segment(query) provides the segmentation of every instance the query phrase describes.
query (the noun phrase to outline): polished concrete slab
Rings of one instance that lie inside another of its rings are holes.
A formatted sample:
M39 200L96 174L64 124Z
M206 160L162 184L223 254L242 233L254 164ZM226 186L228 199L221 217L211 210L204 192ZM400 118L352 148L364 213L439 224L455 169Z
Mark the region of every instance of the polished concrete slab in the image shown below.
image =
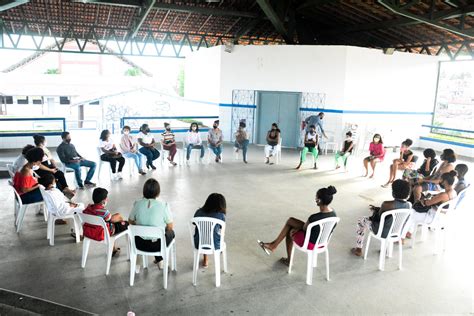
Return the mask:
M448 248L443 254L433 255L434 237L431 231L426 242L418 242L415 250L405 244L403 254L403 270L398 270L398 250L394 250L394 257L387 260L384 272L378 271L378 242L372 244L367 261L352 256L348 250L354 246L357 217L368 214L367 204L379 204L391 196L390 190L381 188L388 175L388 161L397 154L390 153L384 164L378 167L376 178L371 180L362 177L361 157L350 157L350 172L333 171L333 155L320 156L318 171L310 169L310 158L302 171L293 170L298 160L297 151L284 150L282 164L269 166L263 163L263 148L251 146L248 166L232 158L231 147L226 146L224 164L195 165L171 167L166 164L145 176L134 175L119 182L110 182L107 170L103 169L97 183L110 191L109 209L127 216L135 199L141 196L142 185L149 176L160 180L162 191L161 198L171 204L176 229L178 272L170 272L168 290L162 288L162 272L154 265L136 275L134 288L129 286L129 264L124 251L112 261L110 276L105 276L105 248L92 243L86 268L80 268L82 244L75 244L67 226L57 226L55 246L50 248L46 239L46 222L33 212L27 212L21 234L14 233L13 216L13 195L5 179L0 181L0 287L95 313L109 315L123 315L132 310L138 315L172 314L177 315L228 315L353 314L468 314L474 312L473 303L472 202L471 195L466 199L448 234ZM333 237L330 248L331 282L325 281L325 263L321 256L311 287L305 284L306 259L302 253L296 253L294 272L290 276L277 259L285 255L284 244L271 256L266 256L256 243L257 239L272 240L290 215L304 220L317 209L313 198L317 189L333 184L338 190L332 205L341 219ZM188 223L196 209L203 204L208 193L219 192L227 197L228 207L226 241L228 245L229 274L222 274L221 288L214 286L214 266L211 259L209 269L200 269L196 288L192 283L192 249ZM79 191L76 201L90 202L92 190ZM93 150L85 153L91 160L95 158ZM118 243L125 250L125 239ZM72 174L68 174L68 179L73 182Z

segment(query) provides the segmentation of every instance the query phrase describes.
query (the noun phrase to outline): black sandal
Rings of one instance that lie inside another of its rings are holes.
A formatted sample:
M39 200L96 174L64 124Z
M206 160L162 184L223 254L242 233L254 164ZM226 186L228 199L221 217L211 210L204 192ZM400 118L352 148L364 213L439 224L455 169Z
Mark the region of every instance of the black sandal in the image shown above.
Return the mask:
M271 255L271 251L267 248L265 247L263 242L259 240L257 240L257 242L264 252L269 256Z

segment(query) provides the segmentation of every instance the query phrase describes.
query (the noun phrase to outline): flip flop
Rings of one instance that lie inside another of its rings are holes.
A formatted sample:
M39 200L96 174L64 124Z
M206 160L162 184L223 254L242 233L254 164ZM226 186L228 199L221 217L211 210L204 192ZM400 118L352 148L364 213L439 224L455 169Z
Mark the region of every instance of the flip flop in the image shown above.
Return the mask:
M289 266L289 262L288 258L285 258L283 257L279 259L279 262L287 266Z
M257 240L258 245L260 246L265 253L269 256L271 255L271 251L265 247L263 242L259 240Z

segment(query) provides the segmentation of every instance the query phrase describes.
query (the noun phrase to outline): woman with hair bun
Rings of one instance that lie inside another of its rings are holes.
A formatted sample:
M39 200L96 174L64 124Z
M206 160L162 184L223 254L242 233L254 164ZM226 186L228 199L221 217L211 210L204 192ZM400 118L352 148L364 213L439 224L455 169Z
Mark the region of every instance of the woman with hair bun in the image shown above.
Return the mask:
M439 184L441 188L445 190L433 196L430 194L422 195L421 199L414 204L412 212L407 225L409 228L406 238L410 238L412 233L416 227L416 225L421 223L428 224L432 223L438 210L438 206L457 197L457 195L453 185L457 177L457 173L454 169L450 171L442 174L441 179Z
M400 149L400 156L398 159L394 159L392 164L390 166L390 172L389 179L386 184L382 185L382 187L386 188L396 179L396 174L398 170L413 169L415 161L414 160L414 155L410 148L413 142L411 139L407 139L402 142Z
M266 243L259 240L257 241L259 245L267 255L270 255L285 238L286 243L287 257L280 258L280 262L288 266L290 261L291 254L293 246L293 242L300 246L303 246L308 225L319 220L331 217L335 217L336 215L335 211L331 208L329 206L333 199L334 194L336 194L337 190L334 186L319 189L316 194L315 200L320 211L311 215L306 222L300 220L292 217L288 219L281 231L275 240L269 243ZM308 246L308 250L313 250L316 242L319 236L320 230L319 226L317 226L312 229Z

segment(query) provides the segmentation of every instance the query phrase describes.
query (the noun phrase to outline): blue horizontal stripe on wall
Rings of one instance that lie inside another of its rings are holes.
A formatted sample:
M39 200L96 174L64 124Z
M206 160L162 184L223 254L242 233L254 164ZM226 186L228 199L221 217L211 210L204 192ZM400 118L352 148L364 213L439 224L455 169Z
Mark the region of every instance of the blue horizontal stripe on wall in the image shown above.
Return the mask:
M465 130L449 128L439 126L427 125L422 125L422 127L426 127L435 129L444 130L460 132L469 133L474 133L474 131L470 130Z
M375 114L381 115L379 114L386 115L433 115L433 112L420 112L398 111L371 111L359 110L361 111L355 110L344 110L332 109L310 108L300 108L300 111L315 112L331 113L348 114L371 114L371 115Z
M38 132L34 133L0 133L0 137L31 137L39 134L43 136L61 136L62 132Z
M184 133L189 131L189 129L176 129L171 131L174 133ZM162 129L158 129L160 130L150 130L151 133L162 133L166 130ZM200 127L199 132L208 132L209 130L209 128L201 128ZM140 132L138 131L133 131L130 133L134 134L138 134Z
M231 104L227 104L221 103L220 102L219 107L227 107L244 108L255 108L258 106L254 105L247 105Z
M422 140L430 141L434 142L447 144L452 145L469 148L474 148L474 145L472 144L460 143L458 142L445 140L428 137L423 137L423 136L419 138Z

